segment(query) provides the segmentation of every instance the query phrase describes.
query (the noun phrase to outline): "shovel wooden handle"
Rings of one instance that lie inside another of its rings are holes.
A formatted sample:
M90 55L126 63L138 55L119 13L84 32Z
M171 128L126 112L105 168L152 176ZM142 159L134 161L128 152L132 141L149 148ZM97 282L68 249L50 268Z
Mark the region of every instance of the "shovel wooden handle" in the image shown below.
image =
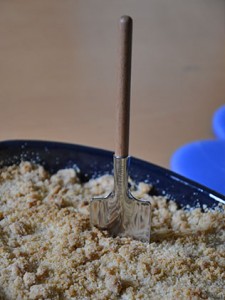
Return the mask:
M119 81L118 83L119 87L116 105L116 135L115 156L124 157L128 156L129 150L129 134L130 112L130 96L131 74L131 67L132 45L132 18L128 16L122 16L120 19L120 38L119 61Z

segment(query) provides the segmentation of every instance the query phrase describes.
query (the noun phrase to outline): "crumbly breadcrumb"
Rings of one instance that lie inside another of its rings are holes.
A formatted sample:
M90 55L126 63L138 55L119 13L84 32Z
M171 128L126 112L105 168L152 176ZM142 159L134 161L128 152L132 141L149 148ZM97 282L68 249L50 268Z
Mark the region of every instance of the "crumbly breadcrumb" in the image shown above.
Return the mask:
M52 176L40 166L27 162L23 162L18 166L3 167L0 171L0 299L39 299L155 299L225 299L225 237L224 206L219 210L201 212L199 208L186 211L178 208L174 201L169 201L164 197L155 197L148 194L150 188L147 184L141 183L132 191L135 196L150 200L152 205L152 235L150 244L144 243L126 238L112 238L106 233L90 227L89 218L89 200L93 195L107 194L112 190L113 180L111 176L106 175L83 184L79 180L77 174L73 169L61 170Z

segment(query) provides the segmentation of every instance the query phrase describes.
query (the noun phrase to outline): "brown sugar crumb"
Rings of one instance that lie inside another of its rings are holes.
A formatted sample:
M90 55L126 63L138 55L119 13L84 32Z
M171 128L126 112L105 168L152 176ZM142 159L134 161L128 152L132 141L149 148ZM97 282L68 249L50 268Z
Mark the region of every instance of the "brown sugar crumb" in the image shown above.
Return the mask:
M61 170L51 176L43 167L23 161L19 166L14 165L0 169L0 299L10 300L23 299L128 299L225 299L225 208L221 206L219 210L203 212L199 209L185 210L179 209L174 201L169 201L164 197L149 196L151 186L141 182L138 186L131 184L134 196L151 201L152 207L152 221L151 244L143 243L127 238L111 238L106 231L102 232L95 228L91 228L89 218L89 200L95 195L107 195L113 188L113 177L106 175L83 184L73 169Z

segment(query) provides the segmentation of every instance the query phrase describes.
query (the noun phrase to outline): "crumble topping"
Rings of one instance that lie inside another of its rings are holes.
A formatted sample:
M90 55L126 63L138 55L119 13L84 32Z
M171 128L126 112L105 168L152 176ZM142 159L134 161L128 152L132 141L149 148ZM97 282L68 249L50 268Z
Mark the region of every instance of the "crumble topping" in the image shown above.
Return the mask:
M225 206L218 209L203 212L198 208L187 211L178 208L175 202L160 196L150 196L148 193L151 187L144 183L139 183L138 186L131 185L133 196L151 201L152 209L152 219L151 244L144 243L127 238L111 238L106 231L102 232L95 228L91 228L89 220L89 201L93 196L106 195L113 189L113 176L106 175L85 183L80 182L75 170L71 169L61 170L51 176L42 166L23 161L19 166L14 165L0 169L0 299L39 299L152 299L225 299Z

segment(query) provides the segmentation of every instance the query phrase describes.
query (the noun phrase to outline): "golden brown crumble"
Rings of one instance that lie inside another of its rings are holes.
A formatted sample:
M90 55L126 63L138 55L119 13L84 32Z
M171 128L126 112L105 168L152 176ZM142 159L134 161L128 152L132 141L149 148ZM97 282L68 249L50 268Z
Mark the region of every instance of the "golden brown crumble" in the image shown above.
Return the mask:
M112 190L113 180L109 175L81 184L75 171L71 169L61 170L52 176L40 166L27 162L23 162L18 166L3 167L0 171L0 299L102 299L225 299L225 234L224 209L204 212L197 208L189 211L178 209L176 203L163 197L148 196L150 186L141 182L133 192L135 196L150 200L152 205L152 236L150 244L144 243L126 238L110 238L107 233L90 227L89 218L89 200L93 195L107 194Z

